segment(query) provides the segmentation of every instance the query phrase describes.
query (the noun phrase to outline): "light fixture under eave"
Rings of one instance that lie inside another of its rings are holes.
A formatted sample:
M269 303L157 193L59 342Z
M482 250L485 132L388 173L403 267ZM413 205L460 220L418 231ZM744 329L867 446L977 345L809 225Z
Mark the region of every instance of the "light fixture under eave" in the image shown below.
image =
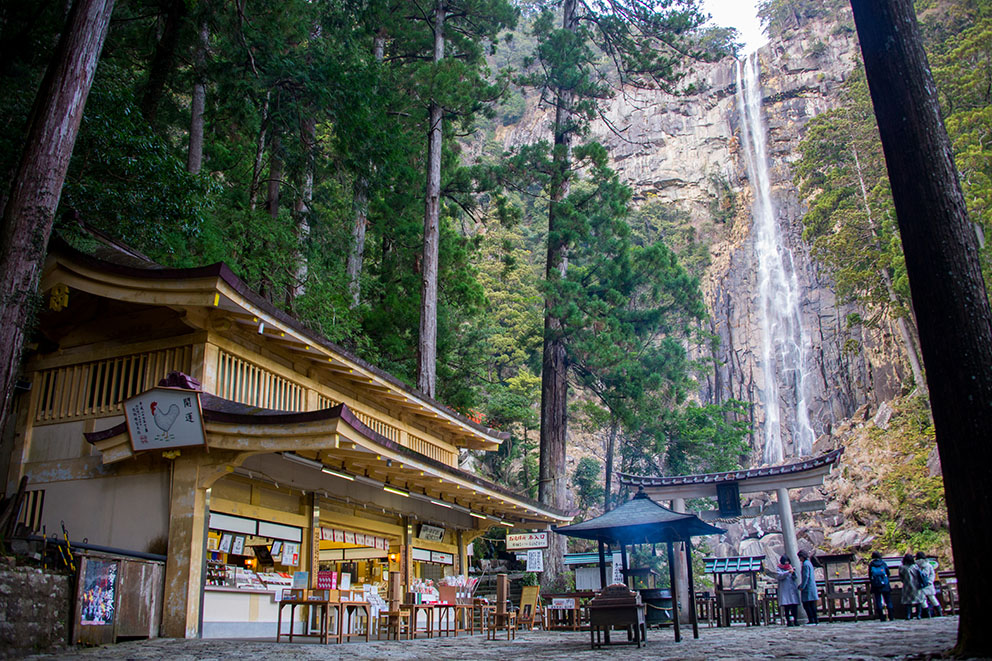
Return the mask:
M435 505L449 509L452 509L452 505L443 501L436 500L434 499L430 499L430 502Z
M328 468L324 467L321 472L343 479L350 481L354 481L355 480L354 476L344 473Z
M410 493L406 491L392 487L388 485L383 485L383 490L387 492L391 493L405 497L409 497Z
M479 519L485 520L489 517L473 512L469 512L470 516Z
M509 522L503 521L499 521L498 523L509 528L513 528L513 524Z
M321 462L308 459L304 457L291 453L286 453L282 453L283 458L305 466L319 470L323 470L324 466Z

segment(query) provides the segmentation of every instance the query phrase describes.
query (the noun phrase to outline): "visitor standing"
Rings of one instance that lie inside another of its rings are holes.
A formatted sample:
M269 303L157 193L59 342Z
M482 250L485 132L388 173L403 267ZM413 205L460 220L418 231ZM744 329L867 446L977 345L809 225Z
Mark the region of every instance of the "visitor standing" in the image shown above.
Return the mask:
M800 602L800 598L795 568L791 564L788 556L782 555L777 566L778 599L782 614L788 626L798 626L798 606Z
M890 621L894 619L888 566L882 558L880 552L873 550L868 568L869 581L875 609L879 620L885 621L886 617L883 607L883 602Z
M818 594L813 565L806 551L799 551L798 556L802 564L801 571L801 579L798 587L802 604L807 616L808 621L810 625L814 625L818 624L817 608Z
M902 584L901 603L906 610L905 619L920 619L923 600L921 589L921 576L919 567L914 563L914 556L910 553L906 553L903 557L899 572Z
M924 552L920 551L916 553L916 564L920 571L921 582L920 580L922 600L921 606L928 617L935 617L941 615L941 609L940 602L936 599L935 578L935 570L933 565L929 561Z

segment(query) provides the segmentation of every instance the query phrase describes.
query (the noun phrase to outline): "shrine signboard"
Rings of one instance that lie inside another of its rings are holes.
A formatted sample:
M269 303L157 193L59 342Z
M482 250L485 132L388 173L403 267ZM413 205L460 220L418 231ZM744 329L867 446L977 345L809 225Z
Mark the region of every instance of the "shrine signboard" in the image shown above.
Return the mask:
M157 387L127 400L124 405L129 436L134 451L153 450L169 450L175 448L205 445L205 434L199 392L191 390Z

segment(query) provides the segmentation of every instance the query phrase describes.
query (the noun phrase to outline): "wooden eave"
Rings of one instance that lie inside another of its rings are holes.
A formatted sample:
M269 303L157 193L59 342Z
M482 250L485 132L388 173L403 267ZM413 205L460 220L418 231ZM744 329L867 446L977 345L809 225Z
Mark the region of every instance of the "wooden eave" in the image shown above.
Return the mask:
M135 303L166 306L181 310L200 309L222 312L235 323L270 343L307 360L316 368L326 370L400 409L426 429L443 429L456 447L494 451L510 435L481 425L449 409L391 375L369 364L307 329L297 320L277 309L249 288L223 263L188 269L143 269L100 260L75 250L60 240L54 238L39 290L43 292L58 284L99 296Z
M327 409L303 413L291 413L255 409L203 393L202 398L208 449L226 450L249 455L288 453L319 463L322 467L360 477L504 521L516 527L540 527L569 521L571 517L466 471L443 464L381 436L365 425L343 404ZM113 463L135 456L125 425L121 423L110 429L85 435L102 454L104 463Z

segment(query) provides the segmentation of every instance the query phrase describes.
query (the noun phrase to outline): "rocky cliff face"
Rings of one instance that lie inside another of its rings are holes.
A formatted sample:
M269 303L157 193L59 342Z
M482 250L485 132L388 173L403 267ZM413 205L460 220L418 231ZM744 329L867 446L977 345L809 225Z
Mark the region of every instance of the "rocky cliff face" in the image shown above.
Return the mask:
M691 76L699 92L679 98L653 91L630 91L613 99L592 128L592 137L608 146L618 173L634 188L636 201L658 201L688 211L701 238L710 241L711 262L703 281L712 331L721 338L714 369L699 393L705 402L736 398L753 404L752 444L755 460L762 455L765 386L760 362L761 326L758 314L752 195L742 151L741 113L736 98L736 60L729 58L717 63L696 66ZM811 259L801 238L803 205L792 182L791 166L808 120L837 105L838 89L855 64L858 49L850 15L827 22L814 22L783 40L774 41L758 52L772 192L781 241L789 251L799 287L799 314L806 333L807 402L815 436L822 436L866 403L873 407L899 393L903 362L889 331L849 330L845 322L849 310L837 303L830 280ZM551 116L532 100L521 122L500 130L496 139L506 147L548 138ZM778 374L785 458L795 454L791 439L797 398L794 375ZM714 223L713 211L722 208L736 211ZM851 341L865 350L845 352Z

